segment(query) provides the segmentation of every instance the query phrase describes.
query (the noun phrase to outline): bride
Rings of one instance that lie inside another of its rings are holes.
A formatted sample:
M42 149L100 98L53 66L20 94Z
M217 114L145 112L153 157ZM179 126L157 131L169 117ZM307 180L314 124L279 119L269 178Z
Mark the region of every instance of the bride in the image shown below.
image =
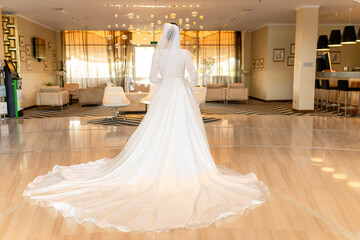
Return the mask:
M257 205L264 203L268 198L268 189L253 173L242 175L223 167L217 168L211 155L201 114L192 92L198 78L189 52L180 48L180 30L175 24L165 24L163 34L154 53L150 77L151 82L160 84L151 100L151 104L148 112L119 155L111 159L106 158L84 164L68 166L56 166L46 175L36 177L23 193L25 197L38 201L44 206L54 208L65 217L73 217L78 223L91 222L101 227L113 227L123 232L136 231L168 231L175 228L195 228L207 226L217 220L232 215L241 214L247 209L252 209ZM190 84L184 80L185 67L189 73L191 80Z

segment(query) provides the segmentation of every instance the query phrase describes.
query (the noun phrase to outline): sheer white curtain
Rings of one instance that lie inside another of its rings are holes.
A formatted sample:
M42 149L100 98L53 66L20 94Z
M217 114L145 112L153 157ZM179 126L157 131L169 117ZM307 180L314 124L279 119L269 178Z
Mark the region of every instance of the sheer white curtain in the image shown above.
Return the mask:
M127 80L127 68L130 48L129 41L132 35L127 32L113 31L63 31L62 34L66 75L66 82L77 83L83 88L96 86L104 82L110 81L118 86L124 86Z

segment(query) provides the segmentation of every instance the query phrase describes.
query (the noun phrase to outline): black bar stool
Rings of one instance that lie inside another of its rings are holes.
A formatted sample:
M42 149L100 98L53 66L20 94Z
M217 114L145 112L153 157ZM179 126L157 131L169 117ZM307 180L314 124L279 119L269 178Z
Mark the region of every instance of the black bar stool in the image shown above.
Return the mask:
M352 93L356 91L360 92L360 88L353 87L349 87L349 83L348 80L338 80L338 88L339 92L338 105L338 114L340 113L340 109L344 109L344 116L347 116L347 111L356 109L356 108L352 106ZM344 92L345 92L345 98L344 107L341 106L341 93ZM348 107L348 92L350 92L350 104ZM360 106L358 106L358 111L360 111ZM359 98L359 105L360 103L360 96Z
M335 99L336 93L334 93L334 98L332 103L331 100L331 90L336 90L339 88L335 87L330 87L330 85L329 80L325 79L321 80L321 110L323 110L323 106L325 106L325 110L327 111L329 106L330 107L337 107L338 105L339 104L335 104ZM324 93L325 90L325 95ZM329 97L330 94L330 99Z

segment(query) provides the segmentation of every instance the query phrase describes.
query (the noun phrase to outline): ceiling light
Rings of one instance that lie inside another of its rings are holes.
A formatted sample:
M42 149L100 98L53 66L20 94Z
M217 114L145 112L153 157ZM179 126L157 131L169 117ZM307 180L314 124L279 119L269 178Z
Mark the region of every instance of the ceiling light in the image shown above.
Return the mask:
M124 23L123 22L122 27L126 27L126 24Z
M128 16L130 19L133 19L134 15L133 13L129 13Z
M173 20L174 19L176 18L176 14L175 13L171 13L170 16Z
M198 13L195 11L193 11L192 14L193 17L196 17Z
M168 15L165 15L165 19L168 19Z
M331 47L335 47L342 46L341 41L341 31L339 30L332 30L330 35L329 42L328 46Z
M342 36L342 39L341 44L355 44L356 42L356 36L355 27L353 26L345 26Z
M154 14L151 14L150 17L153 18L154 18Z
M139 19L141 17L138 15L136 15L136 18Z
M202 30L204 29L204 26L202 25L201 24L199 28Z
M197 24L195 20L193 23L193 25L196 25Z
M185 29L189 30L188 29L190 28L190 24L185 24Z
M185 18L185 22L189 22L191 20L189 18Z
M320 35L318 39L317 46L317 51L327 51L329 50L328 43L328 39L327 35Z
M111 25L108 25L109 30L111 27Z
M204 18L203 14L202 16L201 14L199 17L200 20L203 20Z
M158 24L160 25L162 22L161 20L158 20L157 23Z
M154 27L155 24L154 23L150 23L150 26L153 27Z
M114 17L117 18L118 18L118 14L115 14Z
M115 27L118 28L118 24L115 24Z

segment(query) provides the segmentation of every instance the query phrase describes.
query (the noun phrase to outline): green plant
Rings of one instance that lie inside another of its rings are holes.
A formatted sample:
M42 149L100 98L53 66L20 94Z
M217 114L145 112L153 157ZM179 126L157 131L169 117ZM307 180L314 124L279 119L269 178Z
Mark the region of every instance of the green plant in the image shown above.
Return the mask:
M43 84L43 85L48 86L54 86L54 83L50 82L46 82L44 83Z

